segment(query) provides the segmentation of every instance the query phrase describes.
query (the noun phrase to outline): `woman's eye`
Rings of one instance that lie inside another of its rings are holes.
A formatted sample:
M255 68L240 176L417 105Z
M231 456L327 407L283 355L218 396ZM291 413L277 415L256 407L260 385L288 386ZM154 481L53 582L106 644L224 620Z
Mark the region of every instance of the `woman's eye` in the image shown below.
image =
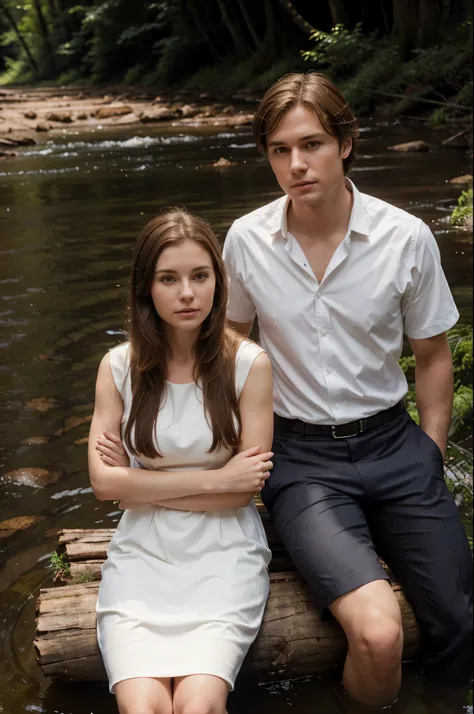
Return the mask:
M170 275L166 275L161 278L161 282L165 284L171 284L174 282L174 278Z
M208 274L204 272L202 272L195 275L195 279L202 282L203 281L208 277Z

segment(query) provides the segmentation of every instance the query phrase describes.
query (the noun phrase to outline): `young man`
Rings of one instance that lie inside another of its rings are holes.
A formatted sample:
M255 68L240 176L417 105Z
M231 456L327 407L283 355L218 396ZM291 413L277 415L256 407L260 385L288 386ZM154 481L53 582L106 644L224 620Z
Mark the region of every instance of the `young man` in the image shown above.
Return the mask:
M274 469L261 495L286 548L316 596L321 610L328 608L344 629L349 644L342 681L347 692L362 705L380 707L396 698L400 687L403 638L400 609L376 554L382 556L402 582L422 630L424 673L455 688L471 677L472 591L471 552L456 506L443 480L443 462L452 407L452 363L445 333L459 317L440 264L439 250L431 231L422 221L380 200L360 193L346 175L352 162L358 130L354 116L336 87L321 74L287 74L267 91L257 111L253 127L258 148L265 153L285 196L233 222L223 251L232 286L228 318L246 336L257 315L262 346L266 349L273 365L275 422ZM416 357L416 392L421 428L410 419L402 404L408 385L398 364L405 332Z

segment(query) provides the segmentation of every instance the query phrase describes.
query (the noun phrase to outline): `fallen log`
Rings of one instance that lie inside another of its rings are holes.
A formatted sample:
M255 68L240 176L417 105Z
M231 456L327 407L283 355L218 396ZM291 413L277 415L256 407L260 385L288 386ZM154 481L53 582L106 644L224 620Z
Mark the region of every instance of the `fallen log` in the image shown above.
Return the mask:
M68 580L88 579L96 581L71 584L41 590L37 605L37 623L35 645L39 663L45 675L67 681L105 681L106 676L97 642L95 609L100 577L100 568L106 557L108 544L113 534L113 529L83 530L61 530L58 541L58 551L64 561L69 562L69 573L66 566L62 577ZM270 569L270 594L260 632L243 666L264 681L322 673L343 662L347 646L343 631L335 620L322 620L314 602L313 595L293 566L265 512L261 512L270 546L275 556ZM419 642L419 633L415 617L398 584L394 580L391 584L400 606L404 633L404 657L410 660L416 653Z

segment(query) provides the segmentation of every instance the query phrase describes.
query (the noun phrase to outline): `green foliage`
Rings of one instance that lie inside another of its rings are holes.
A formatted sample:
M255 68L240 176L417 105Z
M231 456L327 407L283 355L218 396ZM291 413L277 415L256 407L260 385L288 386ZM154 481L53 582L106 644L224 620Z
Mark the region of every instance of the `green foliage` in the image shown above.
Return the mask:
M428 121L431 127L435 129L442 126L446 124L447 117L447 113L445 108L440 108L433 111L428 118Z
M95 581L99 579L99 576L90 571L85 571L74 576L68 580L68 583L72 585L81 584Z
M362 24L358 23L353 30L348 30L342 24L335 25L329 33L316 29L310 36L310 40L314 42L314 48L301 53L303 58L311 63L317 68L329 68L332 77L336 77L358 68L374 55L374 44L376 37L376 33L367 36L363 33Z
M376 33L365 35L360 23L351 31L338 24L328 33L317 30L310 36L315 45L312 49L302 52L302 56L317 69L324 69L338 84L348 101L358 114L365 114L377 111L390 115L427 110L430 105L422 104L416 100L427 98L455 103L467 108L472 106L472 71L466 46L469 28L464 22L454 30L447 32L444 41L437 46L413 51L411 60L401 62L399 47L393 35L378 37ZM430 122L434 128L445 123L448 114L446 107L431 112ZM450 108L449 113L455 115L460 111ZM386 98L394 94L402 97Z
M53 569L54 576L54 580L59 579L63 581L67 580L70 574L70 565L67 559L66 553L59 554L55 551L50 558L50 563Z
M453 366L454 394L451 427L450 431L451 435L455 435L468 419L472 417L473 404L472 368L473 364L473 331L472 326L461 325L455 327L447 333L447 337L452 356ZM399 364L407 378L409 389L405 399L407 410L412 418L419 424L419 417L416 405L416 400L414 378L415 358L412 354L400 359Z
M359 115L373 112L385 101L384 97L377 93L377 89L384 89L398 74L402 65L399 55L398 48L393 38L386 38L374 43L374 54L350 77L341 81L339 85L348 102Z
M450 221L452 225L462 226L465 225L467 218L472 217L473 213L473 188L471 187L467 190L463 191L461 195L458 199L458 204L451 216Z
M209 65L201 69L184 82L184 86L188 89L215 90L221 89L225 86L225 91L231 93L244 88L248 91L263 91L281 76L289 72L302 71L301 61L291 55L283 58L263 71L257 56L239 63L232 62L222 63L218 65Z

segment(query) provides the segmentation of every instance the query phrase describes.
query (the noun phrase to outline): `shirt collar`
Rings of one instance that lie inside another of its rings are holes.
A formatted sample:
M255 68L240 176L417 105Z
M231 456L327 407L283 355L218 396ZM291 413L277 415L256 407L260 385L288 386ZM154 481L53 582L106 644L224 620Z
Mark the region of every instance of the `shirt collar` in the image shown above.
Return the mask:
M350 179L346 177L345 181L346 187L353 193L353 204L349 224L348 234L349 236L354 232L360 235L368 237L370 234L370 228L367 214L361 194L355 185Z
M369 222L361 194L355 185L350 179L346 177L345 181L346 187L353 193L353 202L347 235L349 238L353 232L368 237L370 233ZM271 219L270 233L275 234L280 231L283 238L287 239L288 235L287 228L287 213L290 200L289 196L285 195L279 201L275 211Z

